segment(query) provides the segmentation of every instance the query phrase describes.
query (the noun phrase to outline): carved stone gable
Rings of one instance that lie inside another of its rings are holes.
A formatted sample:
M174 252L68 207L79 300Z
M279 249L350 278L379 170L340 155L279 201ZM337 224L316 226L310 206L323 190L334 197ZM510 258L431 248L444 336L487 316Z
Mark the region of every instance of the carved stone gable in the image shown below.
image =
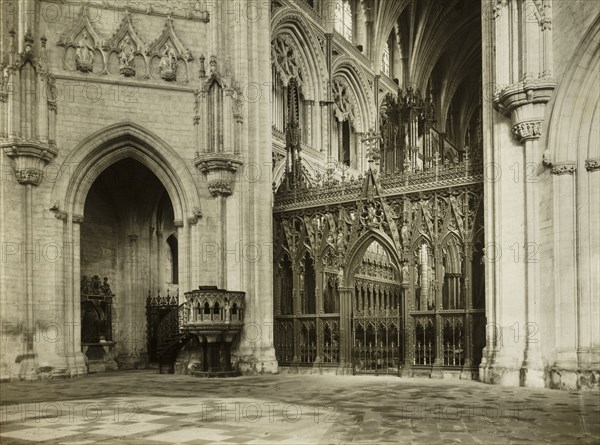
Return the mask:
M93 68L96 50L102 54L103 64L102 73L106 73L106 55L105 51L106 43L105 39L97 32L90 20L88 7L84 5L81 9L78 19L74 27L64 33L58 41L58 45L65 47L65 52L63 58L63 65L65 70L73 69L67 66L67 54L70 48L75 49L75 68L82 72L91 72Z
M173 81L177 79L180 62L182 63L185 71L185 82L188 82L190 78L189 71L189 62L193 60L193 56L187 47L182 42L175 31L174 24L172 17L168 16L165 22L162 34L148 47L148 54L154 59L159 59L159 72L162 79L169 81Z
M143 73L145 78L149 78L149 66L147 52L147 46L138 33L134 26L131 13L127 12L120 25L108 42L107 47L111 52L115 52L119 55L120 74L126 77L134 77L136 74L135 55L141 55L144 59L145 65Z

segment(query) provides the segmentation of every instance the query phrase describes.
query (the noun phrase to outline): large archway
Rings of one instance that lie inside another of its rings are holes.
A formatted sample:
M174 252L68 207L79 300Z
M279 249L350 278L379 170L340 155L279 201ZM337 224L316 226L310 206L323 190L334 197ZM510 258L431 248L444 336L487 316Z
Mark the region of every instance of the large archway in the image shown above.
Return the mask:
M82 249L87 237L86 218L94 218L93 204L86 208L88 199L97 200L96 185L105 182L119 171L121 176L132 176L131 167L149 181L149 189L144 192L148 199L137 204L137 215L133 220L146 221L147 227L139 233L124 230L119 240L124 251L121 256L129 255L130 275L147 278L142 287L140 278L115 284L116 299L125 295L136 296L135 305L129 307L127 316L122 323L113 323L114 338L124 346L114 354L123 355L121 361L125 367L140 366L147 361L146 326L144 315L145 298L150 287L165 292L164 279L141 268L145 262L149 264L148 249L140 249L140 240L149 239L150 227L159 228L159 219L155 216L161 214L164 221L168 220L173 233L163 234L162 254L167 263L162 271L165 276L174 267L168 264L168 253L173 247L165 241L173 234L177 240L177 279L181 300L185 290L189 290L193 282L197 282L199 265L193 265L192 248L199 235L198 220L200 214L199 193L191 173L192 166L188 166L174 149L153 133L134 123L126 122L110 126L84 139L66 158L57 177L52 194L53 210L62 224L57 233L66 249L66 260L56 272L64 278L56 282L56 295L64 295L64 321L79 326L81 319L81 283L83 275L106 274L101 270L95 271ZM83 370L86 361L82 349L81 329L76 328L66 346L74 358L73 366ZM124 225L123 215L107 217L113 224ZM130 185L120 187L129 194ZM117 267L114 271L118 280L119 272ZM157 255L153 263L159 264ZM120 208L128 208L122 202ZM154 239L156 248L160 244Z
M401 273L393 255L381 244L374 237L366 242L359 260L350 265L349 275L350 279L351 299L350 303L352 327L352 365L354 373L398 374L402 365L404 337L403 320L406 311L403 296Z
M115 366L114 361L122 368L145 366L148 362L156 359L155 354L156 339L154 322L158 322L160 314L150 314L146 295L155 299L162 291L162 296L177 296L179 279L174 273L178 268L178 246L173 207L165 186L147 167L132 158L125 158L107 167L90 186L84 205L84 220L81 225L81 274L82 278L81 299L82 323L81 330L83 350L87 357L88 371L101 370ZM103 279L104 283L99 296L87 285L99 280L95 276ZM106 283L110 285L110 293L106 287Z

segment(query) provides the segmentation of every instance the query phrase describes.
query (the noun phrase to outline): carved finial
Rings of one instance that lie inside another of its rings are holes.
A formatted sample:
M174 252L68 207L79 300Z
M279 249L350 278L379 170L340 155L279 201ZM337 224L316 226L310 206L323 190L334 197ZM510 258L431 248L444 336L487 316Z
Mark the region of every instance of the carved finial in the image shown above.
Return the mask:
M41 38L40 39L42 48L46 48L47 39L45 35L46 34L42 34Z
M217 72L217 59L215 55L211 55L209 65L210 63L210 70L211 74L213 74Z
M24 51L25 55L32 55L33 53L33 49L34 41L33 36L30 29L28 29L24 37L24 42L25 46Z

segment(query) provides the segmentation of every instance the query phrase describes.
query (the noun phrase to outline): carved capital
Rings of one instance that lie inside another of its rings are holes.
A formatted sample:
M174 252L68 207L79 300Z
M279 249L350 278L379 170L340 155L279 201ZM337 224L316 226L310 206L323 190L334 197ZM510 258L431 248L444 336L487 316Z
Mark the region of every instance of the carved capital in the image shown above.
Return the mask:
M173 224L175 228L183 228L184 226L184 221L182 220L174 220Z
M232 195L232 186L231 181L224 180L217 179L209 181L208 185L208 189L210 193L213 197L226 197Z
M556 175L571 174L575 173L576 171L576 163L571 161L567 161L565 162L560 162L553 164L552 169L552 173Z
M585 166L587 171L590 172L600 170L600 158L597 158L593 159L589 159L585 160Z
M23 185L31 185L38 186L42 182L43 176L43 171L39 169L31 168L27 168L23 169L15 169L15 175L18 182Z
M200 209L197 207L193 209L193 213L191 217L187 218L188 225L196 225L201 217L202 217L202 213Z
M73 215L72 220L73 223L76 224L82 224L84 221L84 216L82 215Z
M519 123L513 126L512 130L513 134L518 141L521 142L528 140L540 138L541 134L542 121L530 121Z

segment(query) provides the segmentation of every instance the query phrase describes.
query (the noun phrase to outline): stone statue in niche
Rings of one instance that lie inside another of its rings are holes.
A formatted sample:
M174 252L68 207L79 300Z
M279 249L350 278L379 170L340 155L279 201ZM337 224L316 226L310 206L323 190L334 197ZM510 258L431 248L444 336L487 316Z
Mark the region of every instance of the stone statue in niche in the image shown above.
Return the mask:
M123 76L127 77L131 77L135 76L135 48L131 41L130 37L126 36L121 43L119 47L120 49L119 57L120 61L120 72Z
M420 284L420 274L419 265L415 260L414 269L414 281L415 287L418 287Z
M91 72L93 68L94 54L95 49L91 42L87 32L84 31L81 38L78 43L76 51L76 67L79 71L86 72Z
M228 301L226 300L225 299L224 314L224 321L226 322L230 322L230 306Z
M408 284L409 282L409 270L408 266L406 262L403 263L401 274L402 284Z
M167 42L164 50L162 54L160 63L159 67L162 79L169 81L172 81L176 79L177 69L177 53L173 47Z
M102 294L111 296L112 294L111 288L108 282L108 278L104 276L103 283L100 287L100 290Z
M409 241L409 230L407 225L405 221L401 228L401 240L402 246L404 249L408 249Z

